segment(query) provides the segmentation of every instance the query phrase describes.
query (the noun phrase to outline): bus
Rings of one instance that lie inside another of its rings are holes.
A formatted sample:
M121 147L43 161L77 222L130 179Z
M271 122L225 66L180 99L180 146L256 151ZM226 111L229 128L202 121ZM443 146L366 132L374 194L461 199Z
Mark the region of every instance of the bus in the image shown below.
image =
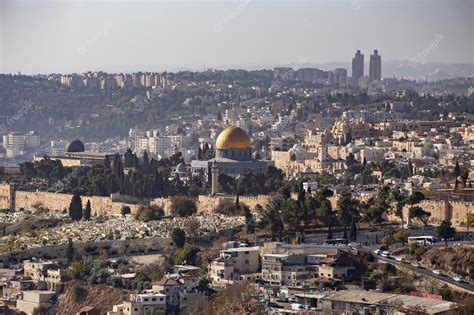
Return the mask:
M408 237L408 243L410 244L415 243L418 245L434 245L438 240L436 237L432 236L417 236L413 237Z
M338 239L329 239L325 241L325 244L330 245L345 245L349 244L349 240L347 239L340 238Z

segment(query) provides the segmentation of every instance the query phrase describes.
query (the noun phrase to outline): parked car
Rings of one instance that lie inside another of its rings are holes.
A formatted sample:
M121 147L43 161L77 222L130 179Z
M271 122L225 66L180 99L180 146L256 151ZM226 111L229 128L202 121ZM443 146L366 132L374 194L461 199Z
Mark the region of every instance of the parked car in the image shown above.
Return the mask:
M453 277L453 280L457 282L462 282L462 278L458 276L454 276L456 277Z
M385 258L390 258L390 253L387 251L382 251L380 255Z
M273 302L268 302L266 306L269 308L276 308L280 309L284 308L283 306L277 303Z
M441 275L441 270L433 270L433 273L439 275Z
M297 302L297 298L295 297L289 297L288 300L290 303L296 303Z
M374 252L374 254L379 255L381 251L380 249L376 249L372 252Z
M410 264L414 267L419 268L420 266L418 262L413 262Z
M395 257L395 260L399 262L404 262L405 261L405 257L401 256L397 256L399 257Z
M362 246L360 244L356 242L351 242L353 243L349 243L348 246L352 247L356 247L357 248Z
M292 305L291 303L291 309L294 310L300 310L302 305L302 304L297 303L293 303Z

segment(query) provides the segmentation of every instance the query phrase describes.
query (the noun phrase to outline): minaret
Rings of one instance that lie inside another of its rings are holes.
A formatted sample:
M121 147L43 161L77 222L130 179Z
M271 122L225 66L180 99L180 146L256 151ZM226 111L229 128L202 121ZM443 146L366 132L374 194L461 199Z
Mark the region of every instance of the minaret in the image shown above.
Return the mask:
M218 168L215 161L212 162L211 171L211 195L216 195L218 191Z

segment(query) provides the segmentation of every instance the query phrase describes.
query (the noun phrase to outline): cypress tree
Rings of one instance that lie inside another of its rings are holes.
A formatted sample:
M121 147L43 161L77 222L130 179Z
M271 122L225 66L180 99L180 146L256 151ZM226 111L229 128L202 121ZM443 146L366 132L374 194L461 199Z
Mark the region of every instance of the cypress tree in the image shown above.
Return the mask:
M79 221L82 217L82 201L80 196L76 194L72 197L71 202L69 208L69 215L72 220Z
M85 208L83 212L83 216L84 220L90 220L91 214L91 207L90 200L88 200Z

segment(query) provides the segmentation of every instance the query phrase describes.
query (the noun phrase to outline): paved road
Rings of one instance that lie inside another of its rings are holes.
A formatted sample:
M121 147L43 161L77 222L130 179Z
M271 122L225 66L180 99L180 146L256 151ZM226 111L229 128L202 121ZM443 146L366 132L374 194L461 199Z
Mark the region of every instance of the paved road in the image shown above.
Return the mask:
M394 265L398 265L424 275L431 278L434 278L458 287L472 292L474 293L474 285L470 283L464 282L458 282L454 281L451 277L441 274L442 275L433 274L432 270L420 267L415 267L408 263L403 262L399 262L392 258L386 258L379 255L373 254L376 259L387 262Z

